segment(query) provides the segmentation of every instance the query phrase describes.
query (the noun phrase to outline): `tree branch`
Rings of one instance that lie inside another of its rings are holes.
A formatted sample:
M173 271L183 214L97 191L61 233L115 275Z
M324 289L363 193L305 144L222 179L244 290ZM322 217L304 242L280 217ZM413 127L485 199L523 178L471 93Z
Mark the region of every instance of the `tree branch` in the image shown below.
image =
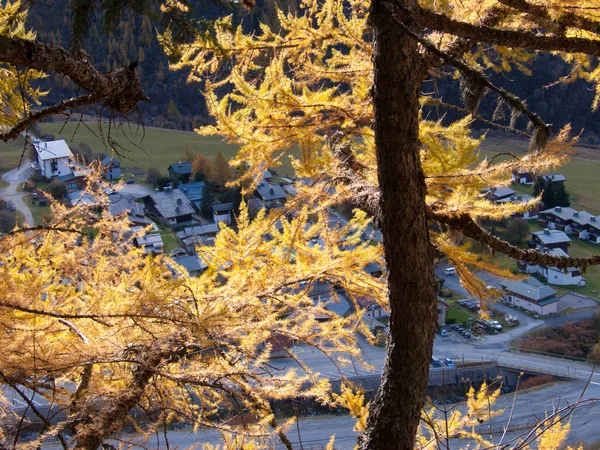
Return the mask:
M0 133L0 140L7 142L6 141L17 138L20 133L28 128L35 123L46 117L61 113L67 110L96 103L101 99L97 94L93 93L61 101L54 105L43 109L27 116L27 117L15 125L8 131L5 133Z
M566 27L570 27L595 33L600 35L600 22L595 21L578 15L572 12L563 13L559 18L552 18L548 13L547 7L542 6L530 3L525 0L497 0L501 3L511 8L527 14L529 20L538 24L557 34L564 34Z
M583 269L587 267L600 265L600 255L582 258L578 257L562 257L544 253L531 249L522 249L514 246L494 236L483 229L467 214L464 213L456 216L451 216L437 213L431 209L428 215L430 219L446 224L454 230L460 232L464 235L479 242L487 245L491 248L504 254L516 260L523 260L535 264L550 266L561 268L576 267Z
M529 110L525 104L520 98L509 92L491 83L485 75L469 66L464 60L441 50L428 40L411 31L397 16L395 10L405 11L406 9L396 3L386 2L385 5L389 10L396 23L406 34L410 36L422 45L427 50L436 55L462 72L464 77L475 83L480 87L485 87L499 94L509 106L521 112L526 115L534 126L541 130L544 130L544 135L549 135L551 127L547 124L536 114ZM485 43L485 39L479 39ZM599 43L599 53L600 51L600 40Z
M444 15L438 14L430 10L416 6L410 9L404 7L395 1L393 5L406 13L412 14L413 18L424 28L435 30L480 42L512 48L527 48L542 51L559 51L579 53L584 53L590 55L600 56L600 41L586 38L539 35L533 32L523 31L503 30L491 27L474 25L453 19Z
M126 67L120 67L108 73L99 72L84 56L75 56L63 48L46 44L33 40L27 40L14 37L0 36L0 61L17 66L23 66L42 71L52 71L67 76L80 87L96 95L98 101L105 100L104 105L114 111L125 113L133 109L140 100L149 100L143 93L138 75L135 70L137 63L133 63Z

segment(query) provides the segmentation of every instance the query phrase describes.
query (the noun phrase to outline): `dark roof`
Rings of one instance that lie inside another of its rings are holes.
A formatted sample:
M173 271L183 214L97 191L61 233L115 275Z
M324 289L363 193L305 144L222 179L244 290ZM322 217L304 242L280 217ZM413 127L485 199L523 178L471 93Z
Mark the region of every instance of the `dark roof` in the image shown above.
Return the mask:
M498 199L500 199L514 195L517 192L507 187L501 186L499 187L495 187L491 188L487 191L486 195L493 196Z
M181 239L192 236L218 233L219 229L218 223L208 223L210 224L196 225L191 227L187 227L180 231L175 234Z
M184 184L180 184L178 187L189 200L193 202L200 202L203 196L204 182L200 181L202 182L197 182Z
M215 213L222 212L227 212L233 210L234 207L232 203L220 203L218 204L214 204L213 203L212 208Z
M172 172L179 174L191 174L192 172L192 166L190 162L178 162L178 163L170 165L168 169L171 173Z
M57 177L59 181L66 182L81 178L85 178L86 175L83 171L79 170L75 170L70 173Z
M101 163L104 168L105 167L109 166L120 167L120 161L116 160L118 159L112 158L108 156L101 160Z
M173 258L173 261L185 268L188 274L206 269L208 266L200 257L193 255L195 256L182 256Z
M194 213L194 210L185 196L179 189L166 189L162 192L158 192L151 194L148 196L154 204L154 206L161 216L168 219L169 218L178 217Z

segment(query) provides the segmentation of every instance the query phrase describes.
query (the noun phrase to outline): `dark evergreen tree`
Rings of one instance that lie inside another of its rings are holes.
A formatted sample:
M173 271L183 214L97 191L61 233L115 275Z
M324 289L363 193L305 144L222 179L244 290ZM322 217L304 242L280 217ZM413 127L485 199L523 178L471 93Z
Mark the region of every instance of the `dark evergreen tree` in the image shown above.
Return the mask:
M215 200L214 195L214 186L211 182L207 181L204 184L201 205L201 214L207 218L211 218L213 213L212 206Z
M554 206L566 207L570 206L570 195L566 189L563 181L558 183L550 183L555 185L554 188Z

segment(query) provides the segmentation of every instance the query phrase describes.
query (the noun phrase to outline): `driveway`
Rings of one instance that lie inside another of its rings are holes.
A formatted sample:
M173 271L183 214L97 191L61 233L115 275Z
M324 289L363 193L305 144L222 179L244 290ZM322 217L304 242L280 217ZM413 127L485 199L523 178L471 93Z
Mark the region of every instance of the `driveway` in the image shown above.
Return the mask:
M26 224L31 226L35 225L33 217L29 208L23 198L28 194L23 192L17 192L17 186L27 180L31 174L31 170L30 161L27 160L22 163L20 168L8 172L1 177L8 185L5 189L0 189L0 198L10 201L15 206L16 210L23 214Z

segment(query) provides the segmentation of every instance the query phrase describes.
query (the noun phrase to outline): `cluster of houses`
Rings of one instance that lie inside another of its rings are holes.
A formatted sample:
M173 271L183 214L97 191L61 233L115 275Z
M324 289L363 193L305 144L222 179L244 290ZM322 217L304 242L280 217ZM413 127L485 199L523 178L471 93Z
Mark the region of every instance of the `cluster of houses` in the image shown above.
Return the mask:
M521 195L509 187L495 187L484 190L484 196L490 201L497 204L510 203L525 203L531 201L534 197L528 194ZM515 214L516 217L521 217L525 219L537 218L539 207L537 205L523 213Z
M568 235L576 236L580 239L589 241L596 244L600 244L600 215L594 215L586 211L578 211L570 207L557 207L539 212L538 223L541 226L546 227L552 230L558 230L563 232Z

